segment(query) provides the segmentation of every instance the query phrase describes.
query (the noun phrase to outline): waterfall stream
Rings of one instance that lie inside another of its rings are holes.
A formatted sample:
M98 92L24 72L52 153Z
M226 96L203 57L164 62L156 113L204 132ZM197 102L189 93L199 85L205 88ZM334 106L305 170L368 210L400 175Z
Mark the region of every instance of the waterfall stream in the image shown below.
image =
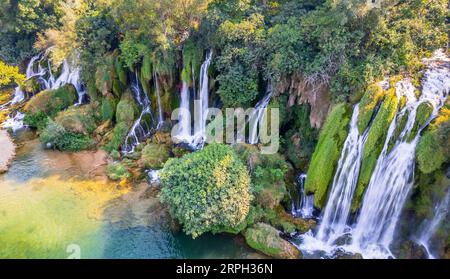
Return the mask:
M318 251L324 251L330 258L338 250L361 254L365 258L383 258L394 257L390 250L394 237L396 228L403 208L413 186L416 148L422 131L438 114L446 99L450 90L450 70L448 58L442 52L437 52L432 58L424 60L427 67L422 80L421 96L416 97L416 89L407 77L396 84L396 93L399 101L406 96L405 108L396 112L395 120L390 124L384 146L363 198L361 207L356 222L352 224L349 217L354 191L358 180L364 146L371 127L360 137L356 124L360 107L356 106L351 121L349 134L344 146L322 219L317 232L310 232L300 237L299 249L311 253ZM415 124L417 111L420 105L427 102L433 106L433 112L426 124L418 128L417 134L413 139L409 140ZM395 131L399 121L406 113L408 117L407 121L397 140L393 142ZM348 235L347 244L337 244L339 237ZM394 145L391 152L388 144L392 141Z
M430 259L436 259L432 252L430 247L432 238L436 233L440 225L449 212L450 200L450 188L447 193L443 199L436 205L433 212L434 216L431 220L426 220L421 226L421 231L417 240L418 243L424 246L427 252Z
M255 110L249 119L250 128L249 133L249 143L252 144L256 144L259 142L258 131L258 127L264 115L264 112L268 105L272 97L273 93L272 88L270 83L269 83L267 88L267 92L265 96L261 101L256 104Z
M358 127L359 105L356 104L351 121L349 134L344 145L342 153L338 165L329 197L329 200L325 208L321 224L317 233L317 239L324 242L328 245L331 245L347 231L347 225L350 214L353 195L357 184L365 145L369 133L370 127L361 136Z
M307 195L306 191L305 190L305 183L307 176L307 175L302 173L297 177L297 181L299 193L299 198L297 202L293 204L292 209L292 215L306 219L313 218L314 216L314 195Z
M78 65L78 56L74 56L75 58L69 63L67 59L63 61L60 75L56 80L53 74L50 60L47 60L47 68L42 67L42 62L49 57L45 54L39 54L31 58L27 66L26 73L26 80L36 78L41 87L41 90L53 89L51 90L57 89L67 84L72 84L75 88L78 95L78 102L74 105L80 105L84 103L87 95L84 86L81 81L80 77L81 69ZM24 124L23 125L24 114L19 111L14 111L2 125L6 129L10 129L14 132L23 128ZM25 96L25 92L18 85L15 89L12 100L0 108L1 109L24 102L30 96Z
M147 93L141 89L141 83L138 76L138 74L136 71L135 74L131 76L131 88L135 99L141 108L141 112L138 118L134 123L131 128L128 134L122 147L122 152L129 153L134 152L135 148L139 144L152 133L155 131L152 125L153 121L153 115L151 109L151 103Z
M157 73L155 72L154 71L153 78L154 78L155 90L156 97L158 109L158 122L157 129L161 128L161 125L162 127L164 121L162 105L161 104L161 95L159 82Z
M208 113L209 99L209 80L208 73L212 60L212 51L209 51L206 56L205 60L202 65L200 71L199 90L198 99L194 99L194 113L191 113L190 89L188 84L184 80L182 83L182 87L180 97L180 109L178 119L179 121L178 126L179 128L176 137L179 141L189 145L192 149L197 149L202 147L206 139L206 125ZM194 69L192 69L193 83L193 90L196 91ZM192 115L194 118L194 133L192 133L191 120Z

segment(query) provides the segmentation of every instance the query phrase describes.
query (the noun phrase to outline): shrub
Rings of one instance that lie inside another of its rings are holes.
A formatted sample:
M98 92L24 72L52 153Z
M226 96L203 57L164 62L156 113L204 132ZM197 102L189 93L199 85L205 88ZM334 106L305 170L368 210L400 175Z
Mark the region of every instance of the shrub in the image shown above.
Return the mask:
M322 208L325 204L329 186L332 181L335 169L344 143L348 133L348 126L350 119L350 109L343 104L338 104L330 113L320 134L317 146L312 158L305 186L305 189L308 194L315 194L315 206L318 208Z
M252 196L250 192L250 179L246 169L231 147L219 144L213 144L198 152L189 154L179 159L171 159L165 165L161 175L161 182L163 187L161 194L161 201L169 205L171 214L178 219L183 226L185 232L195 238L206 232L218 233L231 230L239 226L245 219L249 211Z
M68 131L64 128L50 119L48 125L41 131L40 138L41 142L45 144L50 143L56 148L62 151L69 151L74 152L82 150L89 148L93 144L90 138L84 135Z
M46 113L42 112L37 112L39 113L31 114L26 114L24 118L24 123L29 126L32 127L36 128L40 130L44 129L47 125L49 118Z

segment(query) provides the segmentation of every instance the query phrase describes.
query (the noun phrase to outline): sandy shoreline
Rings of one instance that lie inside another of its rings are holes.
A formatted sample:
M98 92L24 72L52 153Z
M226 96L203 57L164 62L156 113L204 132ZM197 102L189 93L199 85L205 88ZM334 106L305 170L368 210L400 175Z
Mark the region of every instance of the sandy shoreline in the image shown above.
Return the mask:
M0 130L0 173L3 173L7 171L10 164L15 155L15 146L10 136L7 131L3 130Z

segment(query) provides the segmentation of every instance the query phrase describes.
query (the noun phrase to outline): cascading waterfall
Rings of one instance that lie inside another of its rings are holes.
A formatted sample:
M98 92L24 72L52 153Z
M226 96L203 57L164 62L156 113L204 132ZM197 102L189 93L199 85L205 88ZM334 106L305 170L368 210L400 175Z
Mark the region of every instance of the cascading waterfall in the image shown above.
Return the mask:
M153 117L151 109L151 103L147 93L142 90L140 84L141 84L137 72L131 77L131 88L135 98L136 102L140 105L141 109L141 113L137 120L133 124L128 134L122 147L122 151L126 153L134 152L137 145L141 143L141 141L148 137L154 130L152 126L153 121Z
M359 105L355 105L351 121L349 134L344 145L342 153L334 179L330 194L329 199L324 211L323 217L316 236L318 240L326 243L326 245L333 245L334 242L348 231L348 227L347 223L350 215L352 199L358 180L365 145L370 127L361 136L358 127Z
M358 114L358 106L356 106L350 127L350 131L344 147L321 223L316 234L309 232L301 237L302 242L298 247L307 252L324 251L331 255L338 250L362 254L364 258L381 258L394 257L389 249L394 237L395 231L404 205L413 186L416 147L423 129L435 118L446 99L450 89L450 70L448 58L441 52L437 52L432 58L424 61L428 68L425 72L422 82L422 91L420 97L416 97L416 90L409 79L404 79L396 84L396 90L398 101L405 95L407 100L405 107L397 113L396 118L390 125L385 142L363 199L358 218L353 226L350 222L349 217L353 194L359 173L364 147L370 126L363 136L359 136L355 120ZM417 135L411 140L407 141L415 127L417 108L426 101L434 107L431 117L423 127L419 127ZM409 116L404 128L390 152L389 144L393 139L399 121L405 113ZM347 234L351 244L338 246L335 242L338 238Z
M52 71L50 59L47 62L48 68L42 67L42 60L47 59L47 55L38 54L30 59L26 71L26 80L36 78L41 87L41 90L52 89L57 89L67 84L72 84L75 88L78 95L78 102L74 105L82 105L86 100L86 92L80 78L81 68L77 65L78 61L78 56L70 63L66 60L63 61L61 72L56 81ZM3 123L3 127L15 131L19 130L24 127L23 122L24 114L19 111L16 111ZM12 100L0 108L4 109L9 106L21 103L26 100L27 97L22 89L18 85L15 89Z
M158 122L157 129L159 129L163 124L164 120L163 115L163 111L161 103L160 87L158 77L156 72L155 71L153 75L155 87L155 92L157 101L158 109Z
M253 113L249 118L250 127L249 134L249 143L252 144L256 144L259 142L258 131L258 127L264 115L264 111L267 107L271 99L273 93L271 84L269 83L267 88L267 92L264 98L259 102L257 104Z
M433 212L434 214L434 218L430 220L426 220L421 226L422 229L416 241L423 246L426 250L428 254L429 259L435 259L435 257L432 253L430 246L431 246L431 239L436 233L441 223L445 219L449 212L450 200L450 188L447 193L443 199L436 205Z
M374 258L393 256L389 249L393 240L396 227L404 204L413 185L413 181L415 165L415 153L417 144L420 138L421 131L435 118L446 99L450 89L450 69L447 64L442 65L436 58L426 62L429 68L424 75L421 95L418 100L411 96L412 90L407 90L406 95L408 99L406 106L401 113L409 112L407 123L392 151L388 153L388 146L396 127L396 121L392 121L384 147L366 192L359 217L353 231L353 241L351 249L359 250L365 257ZM417 110L420 104L428 102L434 106L432 115L424 127L420 127L416 137L409 143L407 139L413 129L415 123ZM400 86L397 90L398 96L404 92ZM414 88L410 84L407 88Z
M307 195L306 191L305 190L305 183L307 176L308 175L301 173L297 178L297 182L299 189L299 198L297 202L293 204L292 209L292 215L306 219L313 218L314 216L314 195Z
M209 100L209 80L208 73L212 60L212 51L209 51L204 62L201 67L200 74L199 89L198 100L194 100L194 114L190 113L190 91L187 82L183 81L180 97L180 109L179 118L177 139L187 144L193 148L201 148L206 139L206 124L208 112ZM191 115L194 115L195 124L194 127L194 135L192 135L191 122ZM196 90L195 85L195 81L194 70L192 69L193 82L194 86L194 91Z
M206 125L208 113L209 103L209 83L208 72L212 59L212 51L209 51L204 62L201 67L200 74L200 90L199 99L196 101L197 103L195 127L195 130L193 142L194 145L199 145L203 143L206 139Z

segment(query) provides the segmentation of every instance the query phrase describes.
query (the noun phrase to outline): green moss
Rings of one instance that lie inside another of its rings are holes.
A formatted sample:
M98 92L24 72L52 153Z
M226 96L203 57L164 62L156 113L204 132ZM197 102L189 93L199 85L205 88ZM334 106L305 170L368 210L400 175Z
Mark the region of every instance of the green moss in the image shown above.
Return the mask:
M46 113L42 112L40 112L33 114L29 114L27 113L24 118L24 124L28 125L30 127L36 128L39 130L40 130L44 129L47 125L50 118L48 117Z
M259 223L251 228L247 229L244 235L246 240L247 244L254 249L259 251L271 257L277 258L288 259L299 259L301 255L300 251L291 244L285 240L280 237L278 232L275 228L263 223Z
M348 133L348 126L350 119L350 109L344 104L337 104L328 117L320 134L318 143L315 152L314 152L308 173L308 177L306 181L305 187L307 194L315 194L315 206L322 209L326 201L329 186L332 181L335 169L340 156L340 153Z
M85 135L89 135L97 128L97 124L95 120L95 111L91 105L81 106L73 107L61 112L56 116L55 121L57 123L63 127L68 131Z
M128 75L127 77L128 72L127 69L120 60L119 57L116 57L115 62L114 60L115 71L117 75L118 81L120 81L121 85L127 85L128 81Z
M380 85L375 84L368 87L365 93L360 102L359 108L360 110L358 117L358 128L361 135L366 130L374 114L375 109L383 97L383 91Z
M114 163L109 165L108 164L106 172L108 177L112 180L118 181L119 180L127 179L131 177L131 175L127 168L124 164L120 163Z
M414 126L408 138L408 142L409 142L413 141L416 137L419 131L427 122L430 118L433 112L433 107L429 102L425 102L421 104L420 104L418 108L417 107L416 118L414 125Z
M449 160L449 158L445 156L445 152L443 148L442 144L436 131L427 131L420 139L419 143L416 150L417 162L419 166L419 170L423 173L428 174L440 169L443 164Z
M129 129L129 125L128 124L124 122L119 122L114 128L112 137L110 141L104 148L105 151L111 152L114 150L118 150L123 143L127 135Z
M153 68L151 56L152 55L148 54L143 57L141 72L141 75L144 80L148 82L149 81L152 79L153 73Z
M355 191L352 208L354 212L359 208L361 200L365 190L369 183L373 172L376 166L377 160L383 149L389 127L395 116L399 105L394 89L390 89L386 94L385 99L376 116L371 127L364 149L364 153L357 187Z
M113 98L104 98L101 105L100 112L102 121L112 120L114 117L115 112L116 108L115 102Z
M127 91L122 97L122 98L118 104L116 110L116 121L119 122L124 122L130 124L134 121L136 117L136 113L134 100L131 94L131 92Z
M395 144L398 140L400 135L403 131L405 127L408 120L409 115L409 111L404 111L406 112L402 115L400 117L397 121L396 128L392 137L389 143L388 149L388 153L391 151Z
M36 114L40 112L44 113L51 117L55 116L58 112L74 104L78 98L77 95L76 90L73 85L66 85L62 87L55 90L45 90L34 96L27 103L24 108L24 111L28 114Z
M184 67L182 71L182 80L192 85L193 79L192 75L194 70L195 77L199 77L199 74L203 56L203 49L196 46L192 40L188 40L183 47L183 65Z
M158 144L153 144L153 143L146 145L143 150L141 159L145 168L150 169L157 169L162 168L165 162L169 159L170 155L170 149L166 145Z

